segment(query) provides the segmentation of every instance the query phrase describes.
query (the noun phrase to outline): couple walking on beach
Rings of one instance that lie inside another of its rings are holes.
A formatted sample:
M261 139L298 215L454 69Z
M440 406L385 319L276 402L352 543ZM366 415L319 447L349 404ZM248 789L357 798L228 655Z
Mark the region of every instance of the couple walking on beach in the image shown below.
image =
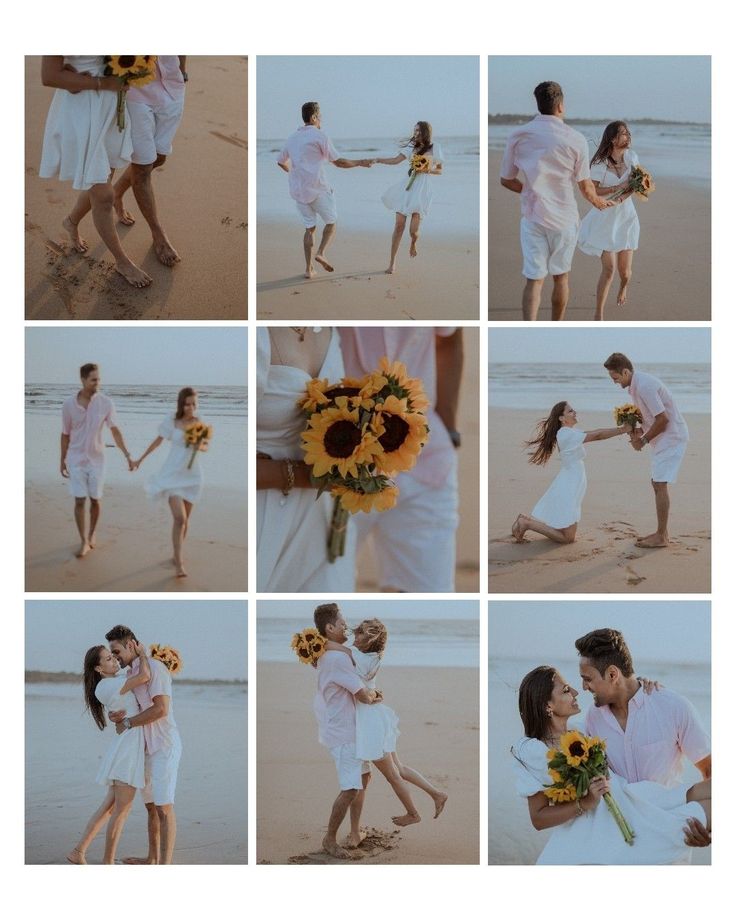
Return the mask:
M425 120L417 122L410 137L402 141L395 156L386 158L348 159L341 156L321 126L321 112L318 102L310 101L302 105L302 126L289 136L277 159L277 165L289 175L289 192L295 203L305 229L303 241L305 261L305 278L310 279L315 275L314 262L330 274L335 269L326 257L326 251L336 234L337 212L335 194L325 174L324 165L330 163L338 168L371 167L377 164L392 166L410 160L409 174L386 190L381 200L386 207L395 213L395 222L391 241L389 265L385 273L394 274L400 245L408 219L410 239L409 255L413 258L418 255L417 245L421 221L428 214L432 199L431 177L442 174L443 155L439 145L433 141L431 124ZM324 221L323 235L314 254L317 216Z
M149 498L167 502L173 518L172 532L173 558L177 577L186 577L183 558L183 549L194 505L199 499L202 486L202 474L197 455L202 446L196 450L187 443L186 431L193 426L203 425L197 415L197 393L191 386L179 390L175 414L166 416L160 423L157 436L137 460L133 459L127 448L118 424L114 403L101 389L101 376L98 364L88 363L80 367L81 389L63 402L60 468L61 476L68 481L69 490L74 500L74 517L81 541L76 557L84 558L95 548L105 477L105 446L103 440L104 427L108 427L118 448L122 451L131 473L137 470L144 460L166 440L170 443L169 453L161 468L145 484ZM89 516L85 507L89 499Z
M106 796L87 824L79 841L66 857L72 864L87 864L86 852L97 835L107 824L103 864L114 864L118 844L134 800L136 791L140 791L147 810L149 851L146 857L128 857L122 861L129 864L171 864L176 839L175 792L182 746L173 712L171 675L180 669L178 652L166 647L151 646L150 654L128 626L116 625L104 636L109 645L95 645L85 653L83 671L84 696L86 707L98 728L104 730L107 717L115 727L116 734L101 762L96 781L108 787Z
M57 88L47 116L39 176L72 182L72 187L80 192L77 201L62 224L76 252L85 254L90 247L79 231L80 221L91 211L94 224L103 242L115 260L115 268L132 287L144 288L154 280L127 256L117 233L116 220L127 227L136 221L124 205L124 194L132 187L136 201L149 227L156 256L163 265L171 268L181 259L169 240L160 219L152 182L152 171L163 166L173 149L172 142L183 113L187 75L186 56L130 56L147 59L144 63L155 71L153 79L140 86L123 82L119 76L106 73L106 56L43 56L42 61L42 81L44 86ZM124 127L120 127L118 96L124 94L123 113ZM115 169L125 169L116 183L112 182Z
M614 384L629 390L634 410L638 408L642 418L642 428L626 424L616 428L576 431L577 414L569 403L560 400L553 406L547 418L540 422L535 435L527 444L532 450L528 461L541 466L547 463L556 447L560 453L561 470L529 515L519 514L512 527L512 534L518 543L524 542L524 535L528 530L538 533L557 543L568 544L574 542L587 484L584 462L585 452L583 444L612 438L624 434L629 434L631 447L638 452L648 446L650 453L651 482L654 492L657 521L657 530L636 540L636 546L644 548L663 548L669 545L668 523L670 506L669 485L675 483L689 440L688 428L668 388L654 375L637 370L627 356L621 353L612 353L603 364Z
M711 842L711 744L695 709L685 697L634 674L634 661L620 631L603 627L576 640L582 689L594 695L582 729L568 725L582 712L577 701L580 692L566 682L558 670L544 664L525 675L519 688L518 703L525 736L512 746L517 794L527 800L530 822L537 831L552 829L537 864L653 864L690 863L693 847L708 847ZM562 751L569 766L579 767L587 762L591 746L604 743L606 763L602 772L597 772L584 795L553 797L551 787L563 783L550 763L556 751ZM635 835L631 843L626 841L604 796L612 796ZM703 780L687 787L680 779L687 760L700 771Z
M507 143L501 166L501 186L521 196L520 240L523 258L522 273L526 280L522 300L523 319L537 320L544 280L550 273L553 277L552 320L564 319L569 297L569 277L576 245L582 252L601 258L601 272L596 290L595 320L601 320L615 272L619 273L620 283L616 304L626 304L632 271L633 253L639 246L639 222L628 181L632 171L640 163L631 146L631 134L625 121L614 121L607 125L597 149L591 159L586 138L563 121L565 111L563 91L558 83L546 80L534 89L539 114L531 121L512 131ZM575 195L575 186L593 207L580 224Z

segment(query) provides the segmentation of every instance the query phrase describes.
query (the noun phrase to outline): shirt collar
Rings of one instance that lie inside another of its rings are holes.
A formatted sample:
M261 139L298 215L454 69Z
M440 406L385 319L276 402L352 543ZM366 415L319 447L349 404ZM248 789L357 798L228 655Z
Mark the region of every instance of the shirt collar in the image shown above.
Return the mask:
M638 689L634 695L629 701L629 710L634 709L640 709L643 707L645 700L645 694L642 685L640 684Z

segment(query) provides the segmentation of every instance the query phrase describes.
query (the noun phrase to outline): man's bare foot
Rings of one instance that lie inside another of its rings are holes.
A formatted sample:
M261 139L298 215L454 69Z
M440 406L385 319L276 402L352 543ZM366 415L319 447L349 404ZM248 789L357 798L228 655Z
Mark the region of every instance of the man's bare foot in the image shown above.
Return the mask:
M162 238L154 241L154 250L160 262L170 268L181 260L177 252L165 236Z
M325 271L330 272L330 273L334 271L334 267L321 255L315 255L315 261L323 267Z
M152 865L157 864L156 861L151 858L147 857L144 858L140 857L128 856L130 857L125 857L120 861L124 864L131 865Z
M386 269L385 273L388 274L393 274L395 271L395 266L394 264L390 264L388 268Z
M91 550L93 548L88 541L83 541L79 549L76 553L76 558L82 558L86 556Z
M626 304L627 300L627 289L629 285L625 284L620 287L617 298L617 305L622 306Z
M662 536L662 535L656 532L641 538L637 539L635 545L644 548L663 548L669 546L669 540L667 535Z
M84 853L82 853L79 849L75 847L66 855L66 861L72 864L79 865L87 864Z
M330 855L339 859L352 859L353 857L350 852L341 846L334 840L329 840L326 836L322 842L322 848Z
M315 273L314 269L310 267L305 271L304 275L305 279L310 279L314 278L316 273Z
M393 823L402 827L418 823L422 820L418 813L412 814L408 813L404 815L392 817Z
M135 219L123 205L122 199L115 198L113 204L119 222L126 226L131 226L135 223Z
M68 215L62 222L63 227L69 235L73 247L77 252L82 253L87 252L89 247L87 242L79 235L78 225L74 223Z
M116 262L115 268L118 273L120 273L131 286L138 288L142 288L151 284L153 279L129 260L126 262Z
M94 534L90 534L87 542L91 551L92 550L96 547L96 537Z
M352 832L345 838L344 846L349 849L355 849L360 846L363 840L365 840L367 835L366 832L360 831L356 834Z
M444 793L439 793L433 796L435 803L435 812L434 819L438 818L442 812L448 799L448 795Z
M417 256L418 255L416 243L413 239L410 245L409 252L410 257L413 258Z

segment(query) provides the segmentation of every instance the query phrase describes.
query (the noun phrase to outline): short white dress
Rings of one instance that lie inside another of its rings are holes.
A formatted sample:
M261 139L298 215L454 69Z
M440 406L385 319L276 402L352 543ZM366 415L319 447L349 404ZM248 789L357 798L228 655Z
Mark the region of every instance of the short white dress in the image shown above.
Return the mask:
M412 153L407 154L407 149L399 149L396 154L408 157L401 165L403 175L400 181L389 187L382 197L382 202L389 210L410 217L414 213L418 213L422 219L428 214L433 196L433 183L439 177L424 173L417 174L409 190L406 188L411 178L408 174L408 168ZM433 166L443 162L443 155L440 145L436 143L426 153L431 157Z
M361 760L372 761L381 759L386 755L396 751L397 740L399 733L397 715L392 709L383 703L364 704L356 700L356 739L355 743L356 757ZM351 651L358 674L364 682L366 689L376 690L376 676L381 666L381 656L376 653L365 653L352 646Z
M115 780L140 789L145 787L144 764L144 739L143 728L139 726L114 735L111 744L103 758L95 781L104 785L111 785ZM121 695L120 691L128 678L125 674L113 677L102 678L95 690L96 697L105 707L107 711L123 710L128 715L135 715L139 710L134 694L131 690Z
M170 442L170 449L162 467L146 481L145 489L150 499L168 501L169 497L175 496L193 504L199 500L202 487L202 475L198 451L189 469L188 465L192 457L192 448L185 443L184 429L176 427L174 417L167 417L161 423L158 430L158 435Z
M560 455L561 469L545 493L532 510L531 516L555 528L565 528L580 521L581 514L581 505L586 489L587 483L584 460L586 454L583 444L586 432L563 426L557 433L556 439Z
M616 774L610 773L610 791L635 834L634 845L627 844L605 801L601 799L597 808L553 828L536 864L557 865L648 865L690 863L692 851L684 842L683 828L688 818L695 818L706 824L705 811L699 803L686 801L687 785L666 787L652 781L628 782ZM547 768L548 747L540 740L524 737L512 747L517 793L524 798L531 797L553 783Z
M578 247L584 253L599 257L603 251L615 252L638 249L640 225L632 194L619 205L602 210L592 208L585 216L580 225L578 237ZM633 166L639 165L639 159L634 151L627 149L623 158L626 169L620 178L606 163L597 163L590 167L591 179L599 182L605 188L620 184L627 179Z
M111 170L125 167L131 162L132 150L130 118L126 117L124 130L120 132L117 126L117 93L109 90L85 90L75 93L56 88L47 117L39 174L40 178L55 178L72 182L73 189L88 190L94 185L107 183ZM100 77L104 74L104 56L64 56L64 61L78 72Z

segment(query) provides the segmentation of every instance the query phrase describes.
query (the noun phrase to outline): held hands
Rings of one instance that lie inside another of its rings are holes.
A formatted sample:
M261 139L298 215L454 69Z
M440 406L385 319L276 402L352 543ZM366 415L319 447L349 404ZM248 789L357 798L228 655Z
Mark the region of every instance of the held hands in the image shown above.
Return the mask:
M122 723L122 721L126 715L126 710L116 710L108 712L108 717L110 721L116 724Z
M375 703L383 702L383 694L381 690L376 689L374 692L375 694L374 698L372 702Z
M711 832L698 820L694 818L690 818L683 829L684 833L684 841L687 846L694 847L707 847L711 845Z

